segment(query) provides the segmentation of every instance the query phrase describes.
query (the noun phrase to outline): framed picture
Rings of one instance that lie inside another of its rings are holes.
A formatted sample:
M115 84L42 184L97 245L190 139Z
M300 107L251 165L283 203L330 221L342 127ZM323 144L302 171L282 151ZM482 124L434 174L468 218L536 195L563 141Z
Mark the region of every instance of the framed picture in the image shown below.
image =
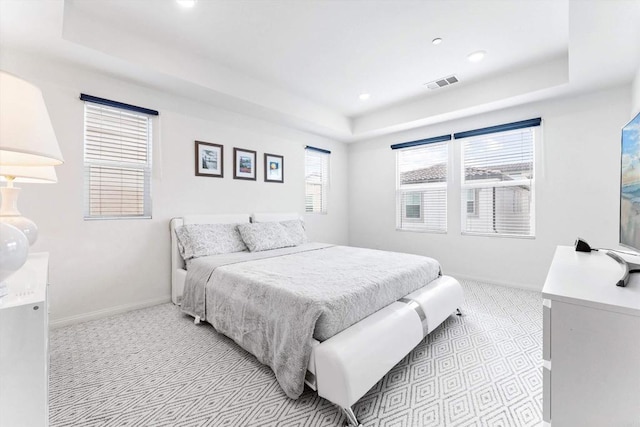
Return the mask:
M222 145L198 141L195 141L195 176L223 177L223 147Z
M256 180L256 151L242 149L234 147L234 179Z
M269 182L284 183L284 157L277 155L265 153L264 156L264 181Z

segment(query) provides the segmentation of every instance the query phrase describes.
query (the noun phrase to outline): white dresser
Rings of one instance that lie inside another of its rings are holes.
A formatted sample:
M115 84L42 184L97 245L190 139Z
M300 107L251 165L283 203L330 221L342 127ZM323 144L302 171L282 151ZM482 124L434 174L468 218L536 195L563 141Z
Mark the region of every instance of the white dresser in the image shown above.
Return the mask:
M10 294L0 299L0 427L37 427L48 426L48 308L47 303L48 253L32 253L23 267L7 280Z
M627 287L619 287L614 284L622 277L623 269L618 263L603 252L582 253L574 251L573 247L560 246L556 250L543 290L543 417L545 424L555 427L624 426L640 426L640 273L633 274Z

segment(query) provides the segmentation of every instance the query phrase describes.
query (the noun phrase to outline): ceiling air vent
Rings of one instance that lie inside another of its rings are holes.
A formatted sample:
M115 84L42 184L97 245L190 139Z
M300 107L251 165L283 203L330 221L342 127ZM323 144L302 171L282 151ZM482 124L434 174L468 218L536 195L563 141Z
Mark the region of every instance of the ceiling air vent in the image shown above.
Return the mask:
M452 76L445 77L425 84L425 85L428 89L432 90L447 86L458 82L459 81L457 77L454 75L450 75Z

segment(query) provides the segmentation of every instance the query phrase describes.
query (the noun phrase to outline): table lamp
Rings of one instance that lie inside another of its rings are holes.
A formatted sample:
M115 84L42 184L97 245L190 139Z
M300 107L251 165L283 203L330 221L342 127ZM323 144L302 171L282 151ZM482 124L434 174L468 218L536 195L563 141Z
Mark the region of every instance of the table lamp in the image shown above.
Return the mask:
M33 222L21 216L17 208L17 199L20 190L13 186L14 181L21 182L56 182L57 178L53 166L61 164L63 160L41 91L33 85L9 73L0 70L0 174L8 183L0 189L2 203L0 207L0 296L7 291L3 281L23 265L28 255L28 245L37 239L37 228Z

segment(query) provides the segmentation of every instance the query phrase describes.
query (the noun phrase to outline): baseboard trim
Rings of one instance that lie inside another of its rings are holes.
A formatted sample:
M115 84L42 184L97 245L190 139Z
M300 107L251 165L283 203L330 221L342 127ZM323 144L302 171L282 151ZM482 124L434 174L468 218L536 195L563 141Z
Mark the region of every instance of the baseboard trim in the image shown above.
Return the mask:
M95 320L126 312L149 307L169 302L171 302L171 295L166 296L133 304L127 304L72 316L49 321L49 325L51 329L55 329L92 320ZM467 280L508 287L541 292L541 288L537 286L530 284L496 281L497 280L478 277L473 277L453 272L447 272L447 275L463 280Z
M473 277L462 274L458 274L454 272L446 272L445 274L453 277L458 279L465 280L474 281L488 284L492 284L507 287L540 292L542 291L542 287L531 284L521 283L505 282L492 279L485 278L479 277Z
M171 296L169 295L164 297L148 300L132 304L127 304L72 316L62 318L48 321L51 329L55 329L92 320L95 320L126 312L149 307L169 302L171 302Z

